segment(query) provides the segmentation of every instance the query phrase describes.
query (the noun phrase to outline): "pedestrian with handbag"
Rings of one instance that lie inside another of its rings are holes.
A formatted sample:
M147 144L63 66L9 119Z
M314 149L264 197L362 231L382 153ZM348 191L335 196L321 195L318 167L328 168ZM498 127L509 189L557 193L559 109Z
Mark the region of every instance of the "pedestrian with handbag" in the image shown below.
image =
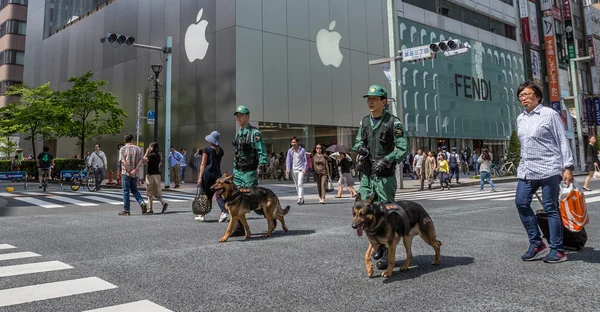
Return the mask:
M203 151L199 174L197 183L207 197L210 203L209 212L212 207L212 200L215 193L209 188L215 184L218 178L221 177L221 162L224 152L220 145L220 134L218 131L214 131L205 137L205 139L210 145L206 146ZM221 214L218 222L224 222L227 218L227 211L224 206L220 206L221 210ZM200 214L194 219L201 222L205 221L205 214Z
M352 164L350 157L345 154L340 152L339 155L340 158L338 162L339 172L341 173L338 184L338 192L335 198L342 198L343 189L346 188L354 199L355 195L356 197L356 192L354 188L354 179L350 173L350 169Z
M330 176L328 162L329 157L324 153L324 149L322 144L317 144L312 154L312 166L314 173L318 191L319 199L319 204L325 204L326 191L328 180L329 182Z
M583 190L588 191L592 191L588 187L589 183L595 172L600 170L599 167L600 163L595 155L598 153L595 147L596 140L596 136L590 136L589 143L587 147L587 150L585 162L585 168L588 172L588 176L586 178L583 186Z
M101 184L104 178L104 174L107 167L107 160L106 156L104 152L100 150L100 144L96 143L94 146L95 151L88 157L88 161L87 165L93 169L95 178L95 190L98 191L100 190Z
M147 149L143 158L143 162L148 164L148 169L146 177L146 181L148 201L148 207L147 214L153 214L153 200L155 199L159 201L162 205L161 213L163 213L167 210L168 204L162 199L161 182L161 177L160 166L162 158L159 153L159 146L157 142L152 142Z

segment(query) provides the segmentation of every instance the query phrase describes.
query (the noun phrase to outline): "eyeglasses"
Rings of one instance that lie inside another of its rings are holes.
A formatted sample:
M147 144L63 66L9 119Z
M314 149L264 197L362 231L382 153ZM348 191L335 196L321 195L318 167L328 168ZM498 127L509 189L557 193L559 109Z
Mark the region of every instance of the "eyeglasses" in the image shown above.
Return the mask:
M518 98L520 99L523 98L528 97L535 94L536 93L528 93L524 92L520 94L519 94Z

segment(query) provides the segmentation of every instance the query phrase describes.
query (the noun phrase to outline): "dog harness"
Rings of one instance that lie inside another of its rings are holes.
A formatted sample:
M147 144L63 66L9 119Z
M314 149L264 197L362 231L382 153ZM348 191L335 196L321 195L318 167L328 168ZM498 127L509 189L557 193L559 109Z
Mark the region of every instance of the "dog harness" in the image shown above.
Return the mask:
M387 215L394 213L398 214L402 220L404 224L404 227L402 235L407 235L410 231L411 228L410 223L410 218L407 213L405 209L396 203L387 203L382 205L384 206Z

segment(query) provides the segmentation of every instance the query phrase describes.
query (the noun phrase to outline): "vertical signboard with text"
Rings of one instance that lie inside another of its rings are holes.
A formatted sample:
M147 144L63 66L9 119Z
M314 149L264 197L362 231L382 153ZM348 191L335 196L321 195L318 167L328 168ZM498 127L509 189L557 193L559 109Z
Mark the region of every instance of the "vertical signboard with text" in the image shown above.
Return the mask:
M529 15L528 11L529 5L528 6L529 1L527 0L520 0L518 1L519 5L519 13L521 25L522 39L522 43L527 43L531 42L530 34Z
M560 112L560 90L558 73L558 69L554 31L554 22L552 16L544 16L542 20L543 24L546 58L548 81L549 91L549 95L552 107L554 109L558 112Z
M565 28L565 35L567 43L568 57L571 58L576 58L576 51L574 41L574 29L572 24L571 15L570 0L563 0L563 17Z

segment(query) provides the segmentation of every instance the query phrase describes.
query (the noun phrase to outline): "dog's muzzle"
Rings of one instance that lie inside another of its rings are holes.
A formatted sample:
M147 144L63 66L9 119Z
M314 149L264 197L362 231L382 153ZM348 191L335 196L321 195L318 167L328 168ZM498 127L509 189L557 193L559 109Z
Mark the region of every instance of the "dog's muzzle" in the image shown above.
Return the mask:
M362 222L358 224L354 223L352 224L352 228L357 230L357 235L360 237L362 237L364 229L364 222Z

